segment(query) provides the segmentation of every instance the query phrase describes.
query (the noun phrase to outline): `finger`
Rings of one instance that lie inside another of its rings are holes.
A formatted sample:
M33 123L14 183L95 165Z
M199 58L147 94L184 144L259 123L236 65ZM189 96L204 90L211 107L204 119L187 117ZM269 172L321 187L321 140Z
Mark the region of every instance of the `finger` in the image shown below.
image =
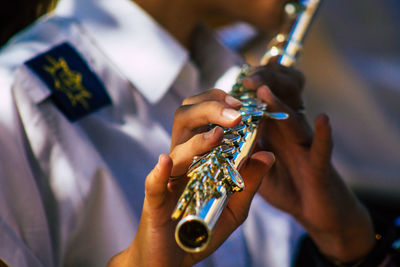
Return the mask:
M270 120L269 123L276 125L282 135L283 136L296 143L302 145L310 145L312 137L312 132L307 123L303 115L296 114L293 110L279 100L271 91L267 86L261 86L258 90L257 95L260 99L268 104L268 112L284 112L288 114L289 118L285 120L276 121Z
M272 71L278 72L289 75L290 76L295 79L300 86L303 87L305 83L305 78L304 74L300 71L293 67L288 67L275 62L274 62L267 64L266 68L270 69Z
M254 153L246 163L246 165L241 168L241 175L244 179L247 192L247 195L244 194L240 197L243 197L245 201L250 201L253 196L257 191L262 179L268 172L275 162L275 156L273 153L265 151L259 151L261 152Z
M175 122L179 125L189 129L194 129L206 125L210 124L215 124L226 127L231 127L236 125L240 121L241 117L240 113L238 111L216 101L206 101L201 103L189 106L182 106L176 111L175 116Z
M291 81L290 84L294 83L300 88L304 87L305 81L305 76L301 72L296 69L292 67L286 67L276 63L271 63L266 66L261 66L256 68L249 76L244 79L245 86L252 87L249 89L255 89L260 86L264 84L265 82L269 82L275 84L280 81L283 81L280 79L284 78Z
M281 93L281 94L289 89L295 89L296 92L301 91L301 88L294 78L289 75L283 73L275 72L267 70L261 70L254 73L243 79L243 84L247 89L254 90L263 85L267 85L276 93Z
M333 144L332 140L331 131L329 120L328 116L324 114L321 114L316 117L314 124L315 126L315 130L311 148L310 157L312 164L317 168L325 169L326 166L330 163Z
M167 187L172 168L172 162L171 158L167 155L161 154L158 162L154 169L150 172L146 179L145 184L145 195L148 202L152 207L157 207L161 205L164 201L167 191Z
M173 131L173 136L171 144L171 148L188 140L196 133L198 128L211 124L219 125L225 127L232 127L238 124L241 120L241 115L238 111L216 101L206 101L201 103L189 106L182 106L176 111L174 120Z
M214 128L204 133L198 134L194 136L186 142L176 146L170 153L170 155L173 160L173 167L172 176L178 176L184 174L187 170L192 162L193 157L196 156L202 155L210 150L220 144L223 138L224 133L222 127L214 127Z
M252 90L256 90L258 88L263 85L267 85L284 103L294 109L298 109L302 107L302 102L301 95L304 84L304 78L302 74L296 70L292 68L288 68L280 65L276 65L275 69L279 70L279 71L267 69L262 69L256 70L253 74L248 77L244 79L243 83L245 87Z
M241 101L240 101L223 91L219 89L212 89L197 95L187 98L183 101L182 105L190 105L197 104L202 102L214 100L214 101L218 101L222 103L224 103L234 108L240 108L242 104Z

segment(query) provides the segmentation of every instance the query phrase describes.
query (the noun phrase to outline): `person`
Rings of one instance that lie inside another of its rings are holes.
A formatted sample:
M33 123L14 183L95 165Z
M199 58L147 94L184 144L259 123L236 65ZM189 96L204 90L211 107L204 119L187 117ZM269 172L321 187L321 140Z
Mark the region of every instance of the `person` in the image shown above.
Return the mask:
M54 12L49 14L23 32L11 39L1 52L0 59L1 109L1 195L1 258L10 265L23 266L32 265L103 266L111 257L128 246L137 229L144 199L144 179L156 161L159 153L169 153L171 127L175 110L186 97L209 87L229 66L242 61L239 57L224 49L204 27L197 27L192 49L193 58L189 60L189 52L156 22L137 3L125 0L111 1L60 1ZM218 253L238 253L237 264L244 261L246 256L242 232L236 232ZM215 253L201 264L230 264ZM279 8L284 4L278 1L268 8ZM184 7L170 5L176 11ZM67 90L71 87L76 89L75 94ZM215 61L217 55L221 60Z
M148 174L161 152L168 153L175 110L185 98L212 87L213 83L232 66L242 63L241 58L222 47L205 27L196 24L206 14L224 14L237 19L246 19L260 27L273 28L279 23L281 10L286 1L251 2L237 1L193 1L183 4L179 1L157 2L120 0L114 1L100 0L71 1L61 0L54 12L11 40L0 55L1 112L2 172L1 179L1 231L0 257L10 265L23 266L36 265L95 266L104 265L111 257L129 246L138 226L144 198L144 177ZM263 179L260 195L255 197L247 220L218 250L198 264L222 266L287 266L292 263L303 230L290 216L277 210L262 199L272 195L268 191L271 180ZM344 222L362 222L357 232L368 240L350 239L363 245L348 252L339 244L331 254L327 245L331 236L325 236L316 244L327 254L345 261L362 256L374 243L369 216L342 184L335 179L344 194L348 209L356 212ZM303 206L285 210L296 213L299 220L316 231L315 239L329 224L319 229L310 216L302 217ZM278 79L293 81L291 69L278 75L273 72L263 72ZM284 210L282 195L274 195L275 205ZM287 157L286 151L274 152L277 156L277 165L281 166L280 153ZM268 90L262 89L259 96L268 101ZM340 219L333 206L329 218ZM187 140L187 136L172 146L172 151ZM332 205L337 199L326 200L321 194L315 194ZM277 191L286 194L299 191L286 191L290 186ZM260 153L260 161L270 154ZM322 132L326 132L326 123L322 122ZM231 110L227 115L237 121ZM292 203L302 199L291 198ZM171 154L174 162L178 155ZM286 168L276 168L280 173ZM308 150L300 152L310 155ZM190 137L194 131L187 131Z
M345 180L363 201L374 208L384 212L388 219L394 219L400 212L398 208L400 183L398 175L399 159L397 119L398 78L398 52L399 36L396 29L400 11L398 2L391 0L377 1L325 1L321 6L305 42L304 50L299 60L299 66L307 78L307 88L304 92L304 100L307 106L305 114L310 120L323 110L330 115L336 147L333 153L333 162ZM247 60L254 61L264 53L268 36L262 36L263 40L249 46L249 50L245 52ZM359 6L363 6L363 11L359 12Z
M310 145L305 146L304 138L308 139L308 128L303 115L296 117L295 113L277 98L264 84L258 91L258 95L273 107L291 114L291 119L284 125L269 125L282 136L288 135L283 139L290 144L287 148L300 147L301 153L295 153L297 162L300 158L305 158L303 166L306 174L283 174L276 175L277 169L285 171L295 169L291 167L280 168L279 164L287 164L291 156L283 155L280 149L276 150L277 160L271 153L260 151L252 155L248 165L242 169L242 174L246 179L245 194L235 194L231 197L228 207L229 212L224 212L215 230L212 242L205 253L185 253L177 247L173 237L176 224L169 218L179 195L171 196L170 193L182 192L172 190L175 181L182 183L183 179L169 181L173 168L171 159L167 157L160 157L158 167L147 177L145 202L140 226L130 247L114 257L108 266L190 266L216 248L219 242L223 241L232 230L244 220L245 215L236 214L233 221L226 219L227 214L245 212L240 206L248 206L262 179L272 180L273 184L261 185L259 192L264 193L275 206L287 205L281 209L286 209L292 214L299 214L297 218L308 230L314 242L323 241L317 246L325 255L321 256L310 243L302 246L308 250L300 253L296 266L331 266L334 262L338 265L342 257L351 257L356 260L350 265L361 266L376 266L383 261L386 267L394 263L389 252L389 244L397 234L386 224L381 225L375 224L374 232L363 221L370 216L344 184L334 170L330 162L331 146L332 146L328 118L322 114L315 120L315 134ZM182 133L190 125L186 131L191 132L200 125L204 125L204 120L217 124L224 125L224 118L209 114L222 113L227 95L215 90L185 100L185 104L183 111L178 112L174 124L174 132ZM183 146L189 145L193 153L205 153L201 149L205 136L218 131L222 134L221 128L217 127L208 132L197 134L183 134ZM300 191L292 194L302 199L294 199L304 205L294 205L286 200L282 201L273 195L282 193L264 191L288 190L285 184L298 180L298 187L289 190ZM379 234L383 244L375 245L373 233ZM164 171L163 179L155 180L153 172L160 174ZM361 257L371 250L371 244L377 247L367 257ZM251 80L246 80L248 88L253 87ZM157 185L157 190L149 190L150 186ZM312 214L307 214L307 208L313 209ZM270 167L276 160L276 170ZM282 184L273 179L282 179ZM215 107L215 112L208 112ZM216 103L209 100L222 101ZM360 213L353 216L354 211ZM307 200L310 195L313 200ZM337 194L342 198L336 199ZM320 229L314 230L315 225ZM208 109L202 107L208 105ZM186 121L190 118L191 122Z
M301 214L296 218L302 221L312 235L314 225L310 225L307 221L312 222L318 227L332 227L332 232L322 228L317 229L313 238L315 242L322 241L318 246L320 250L335 255L328 261L324 258L316 258L316 262L300 259L297 266L331 266L329 261L338 262L338 258L349 256L358 260L353 263L357 266L365 263L369 266L374 266L384 260L388 261L389 257L385 259L388 243L377 247L386 249L378 254L366 258L360 257L371 250L374 238L372 229L368 229L369 224L363 222L366 216L368 221L369 216L366 211L348 190L336 173L330 163L331 141L329 125L326 115L322 115L315 120L315 134L312 141L311 148L304 145L304 138L307 134L307 127L304 123L303 116L298 117L272 94L266 85L258 88L258 95L275 108L289 112L292 118L288 121L287 125L281 125L275 129L281 135L288 135L285 141L292 143L287 147L300 146L307 154L299 153L294 157L306 158L304 166L307 174L278 175L278 179L283 179L283 185L273 180L275 171L269 172L271 160L271 154L263 152L258 152L253 155L252 159L262 160L263 164L243 167L242 173L248 182L248 176L257 177L256 173L260 173L261 177L267 175L263 179L271 179L276 186L270 189L270 183L266 188L270 191L280 190L284 191L288 190L285 185L289 180L298 178L299 189L294 189L299 197L304 199L304 207L288 204L286 200L279 202L279 198L275 197L275 192L266 194L275 205L283 204L291 214ZM178 250L174 251L177 247L172 237L176 224L171 221L170 215L177 198L168 198L164 193L163 198L165 202L172 199L174 203L167 209L168 213L146 211L146 202L142 219L150 225L162 225L164 229L155 230L150 227L143 227L139 229L135 239L127 250L113 258L110 266L123 266L131 264L138 266L170 266L192 266L178 257L184 251ZM195 129L198 125L196 121L198 116L203 126L205 118L214 118L210 122L216 123L215 116L209 116L211 108L205 109L198 106L218 106L220 111L212 112L211 114L221 113L221 107L209 101L225 99L226 95L221 92L210 91L205 94L193 97L184 102L192 107L185 107L184 112L191 115L183 115L184 126L190 125ZM204 138L203 133L199 136L195 135L183 139L193 147L203 142L200 138ZM149 240L164 240L153 248L155 242L147 247L143 241L147 236ZM385 239L392 240L395 235L386 229L378 229L385 234ZM281 151L277 150L278 160L282 159L281 164L290 160L291 156L280 156ZM304 211L293 212L293 209L305 209L312 207L314 215ZM225 230L236 223L226 223L224 219L218 226L223 226ZM159 186L166 190L169 176L165 175L164 182ZM309 257L318 252L307 251L306 253ZM197 256L201 257L205 254L195 254L189 257L191 259ZM174 125L179 125L180 119L178 115ZM215 231L217 237L220 237L220 228ZM177 132L184 132L183 128L177 127ZM247 202L234 200L229 202L240 203ZM188 118L196 122L187 123ZM316 164L308 169L310 163ZM312 200L307 200L308 196L312 196ZM238 211L230 207L229 211ZM278 166L277 169L288 170ZM338 199L334 197L338 195L342 197ZM333 255L325 254L326 258ZM251 84L247 80L249 89ZM262 179L258 176L258 182ZM266 193L263 189L260 193ZM301 193L302 189L307 193ZM360 212L354 216L354 212ZM166 250L171 252L165 254ZM211 248L215 248L212 243ZM304 252L300 255L304 257ZM193 132L191 128L189 132Z

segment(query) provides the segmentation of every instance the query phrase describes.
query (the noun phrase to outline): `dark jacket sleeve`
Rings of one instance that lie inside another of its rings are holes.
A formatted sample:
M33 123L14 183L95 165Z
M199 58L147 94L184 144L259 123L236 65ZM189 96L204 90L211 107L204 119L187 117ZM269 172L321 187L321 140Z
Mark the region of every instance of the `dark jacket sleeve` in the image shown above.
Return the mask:
M363 259L356 262L347 263L333 262L320 253L318 249L310 237L306 235L301 242L294 266L297 267L334 267L341 266L345 267L349 266L360 267L392 267L396 266L400 267L400 227L393 224L387 221L378 215L372 213L372 217L376 234L376 244L372 251Z

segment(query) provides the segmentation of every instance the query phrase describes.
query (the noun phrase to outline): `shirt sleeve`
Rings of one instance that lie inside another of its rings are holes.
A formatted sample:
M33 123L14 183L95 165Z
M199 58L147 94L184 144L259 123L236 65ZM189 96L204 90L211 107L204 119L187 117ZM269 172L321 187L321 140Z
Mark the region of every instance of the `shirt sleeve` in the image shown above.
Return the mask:
M37 266L44 266L26 245L20 237L13 231L11 227L5 223L3 219L0 216L0 260L0 267L3 262L8 266L18 266L22 267Z

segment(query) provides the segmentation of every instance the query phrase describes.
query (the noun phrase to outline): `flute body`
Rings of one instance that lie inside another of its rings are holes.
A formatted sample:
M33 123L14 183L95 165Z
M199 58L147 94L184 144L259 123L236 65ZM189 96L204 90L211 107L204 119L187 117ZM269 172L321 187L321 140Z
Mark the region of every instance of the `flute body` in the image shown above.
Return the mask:
M179 220L175 233L177 244L184 250L188 252L201 252L206 248L211 239L213 229L221 214L231 194L242 191L244 187L244 183L238 171L243 163L250 155L257 140L259 125L262 118L268 118L282 120L289 116L285 113L272 113L267 111L267 104L261 102L255 98L254 91L249 91L244 88L242 81L252 70L251 66L244 64L230 93L233 96L242 101L242 106L239 111L242 115L242 120L236 127L224 129L224 136L222 144L203 156L194 158L187 174L189 181L181 196L171 217L175 220ZM305 0L294 3L290 3L285 6L286 19L282 29L268 45L267 51L259 63L263 65L275 60L282 65L289 66L293 65L300 50L306 33L320 3L320 0Z

